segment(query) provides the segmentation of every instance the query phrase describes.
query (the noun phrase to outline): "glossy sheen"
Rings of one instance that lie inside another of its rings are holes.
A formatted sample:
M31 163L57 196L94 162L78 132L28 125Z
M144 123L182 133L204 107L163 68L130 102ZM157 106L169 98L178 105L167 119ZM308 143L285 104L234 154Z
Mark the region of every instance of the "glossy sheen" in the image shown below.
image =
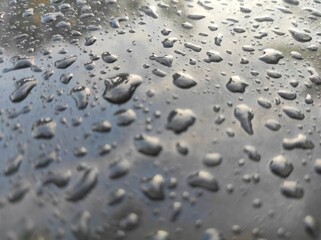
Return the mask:
M0 239L7 240L127 240L244 240L257 239L315 240L321 237L320 201L321 155L320 141L321 127L321 66L320 62L321 32L321 0L71 0L8 0L0 2L0 154Z

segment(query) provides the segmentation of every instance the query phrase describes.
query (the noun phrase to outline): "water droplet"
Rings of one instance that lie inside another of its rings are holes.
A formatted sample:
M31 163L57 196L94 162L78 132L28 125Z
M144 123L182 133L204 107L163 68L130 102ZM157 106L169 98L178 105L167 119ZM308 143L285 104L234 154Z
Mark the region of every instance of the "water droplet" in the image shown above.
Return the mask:
M149 239L150 240L170 240L169 235L169 233L163 230L158 230L157 232L152 235Z
M93 36L88 36L90 37L86 37L85 40L85 44L83 45L87 46L90 46L94 44L97 40L97 38Z
M177 38L173 37L171 38L167 38L162 41L163 47L166 48L171 48L175 45L174 44L177 40Z
M37 139L50 139L54 137L55 135L56 127L56 123L50 118L43 118L39 120L35 121L32 127L32 136Z
M111 52L105 52L101 54L101 56L103 60L105 63L110 63L108 64L116 62L118 60L118 56L115 55L110 53Z
M197 83L192 76L189 75L185 73L175 73L173 76L173 84L178 87L183 89L187 89L195 86Z
M123 189L120 188L112 192L109 199L108 204L112 206L117 204L121 202L125 198L126 194L126 191Z
M47 167L48 166L53 162L57 162L58 160L58 155L56 151L53 151L49 152L49 153L42 156L41 157L41 158L36 161L35 160L34 166L36 169L43 168Z
M193 125L196 119L195 115L193 111L189 109L175 109L169 113L167 120L167 126L166 124L167 129L169 129L173 131L177 134L187 131L188 128Z
M254 117L254 113L253 110L246 105L245 104L241 104L237 106L234 111L234 115L239 122L240 122L241 126L244 130L246 132L250 135L253 135L253 131L252 124L251 122Z
M248 155L249 159L256 161L260 161L261 157L260 153L258 151L254 146L250 145L245 145L243 149L244 153L246 153Z
M10 159L7 163L5 168L4 173L6 176L11 175L17 172L18 171L23 159L23 156L21 154L17 154L15 157Z
M114 115L116 118L116 122L118 126L127 126L133 123L136 119L136 113L131 109L122 109L115 112Z
M218 153L208 153L204 156L203 161L204 165L208 166L209 167L215 167L221 164L223 159L222 155Z
M75 55L71 56L67 56L61 59L56 61L55 63L55 67L59 69L65 69L72 65L77 59L77 56Z
M71 178L72 174L70 170L64 170L60 171L49 171L47 175L44 178L42 183L44 186L49 184L53 184L58 187L61 188L67 186Z
M283 109L284 113L289 117L293 119L299 120L303 120L305 117L304 113L298 109L294 107L288 106L284 106Z
M101 133L106 133L110 131L111 129L111 123L108 121L106 120L102 120L104 121L97 122L92 125L92 131L98 132Z
M229 80L227 84L226 83L226 87L230 92L237 93L244 93L247 86L248 88L249 84L243 80L238 76L232 76Z
M272 119L268 119L267 121L266 119L265 126L272 131L276 131L280 130L281 126L281 124L276 120Z
M153 60L167 67L171 67L173 62L173 58L174 59L172 55L170 55L158 56L154 54L148 58L151 60Z
M15 56L11 58L11 62L13 63L13 67L9 68L7 68L3 69L3 72L6 73L11 71L18 70L26 68L30 68L30 67L34 66L35 59L34 57L20 56Z
M73 78L73 74L72 73L64 74L66 73L62 74L60 78L60 82L62 82L64 84L68 84L71 80Z
M132 74L124 73L122 73L110 79L110 81L105 81L105 84L106 88L103 97L111 103L120 104L124 103L130 100L136 89L143 81L143 80L140 76Z
M218 63L222 61L223 59L221 55L218 51L210 50L211 51L207 51L206 53L208 57L208 58L204 60L205 62L209 63L213 62Z
M191 187L202 188L206 190L215 192L219 190L219 186L217 181L215 177L210 173L202 170L188 176L188 182Z
M135 139L134 143L137 150L142 153L146 155L153 156L158 156L162 149L162 146L159 139L156 137L149 136L145 135L139 135L135 137Z
M84 169L82 174L83 174L81 178L75 185L71 187L66 194L66 199L69 201L77 201L82 199L90 193L96 185L98 176L98 170L95 168L87 168L89 169Z
M144 179L142 184L141 185L141 189L142 191L149 199L154 200L162 200L165 198L164 187L164 179L162 175L158 174L157 174L152 177Z
M87 211L84 211L79 214L77 214L76 223L71 226L72 233L73 233L75 237L79 240L85 240L89 239L90 232L89 223L89 222L91 218L91 214Z
M263 53L264 53L264 55L258 58L262 61L269 64L278 64L280 60L280 59L284 58L284 57L283 53L277 50L269 48L270 49L265 49Z
M31 77L27 77L19 80L16 83L16 88L12 94L10 96L10 100L13 102L20 102L24 100L29 94L33 88L37 85L37 81L35 78Z
M122 219L120 221L119 226L124 229L127 230L132 230L138 227L139 223L139 216L135 213L130 213Z
M296 148L303 149L313 149L314 147L314 143L310 140L308 140L306 135L302 134L299 134L299 135L293 138L284 138L283 141L283 148L288 150L292 150Z
M270 170L276 175L280 177L285 178L289 176L293 170L293 166L283 155L279 155L275 157L274 157L270 163Z
M127 159L120 158L111 163L109 169L110 167L110 172L109 176L111 179L115 179L121 177L125 175L129 172L131 166L130 163Z
M88 104L90 93L90 89L84 86L77 86L73 88L70 93L71 95L74 99L76 103L78 109L81 110L86 108Z
M308 234L314 238L317 238L319 235L319 224L316 219L312 216L310 215L308 215L304 217L303 221L305 229Z
M207 229L206 229L203 235L202 240L224 240L224 237L223 236L217 229L213 228L209 228Z
M281 193L285 196L289 198L294 198L298 199L303 197L304 193L303 187L297 182L295 181L284 181L281 186L280 189L281 189Z
M308 42L312 40L312 37L306 33L302 31L295 29L292 28L288 29L291 34L293 38L294 39L299 42Z
M15 203L22 200L29 191L31 186L30 183L29 183L25 181L21 181L14 183L12 191L9 193L8 197L8 201L12 203Z

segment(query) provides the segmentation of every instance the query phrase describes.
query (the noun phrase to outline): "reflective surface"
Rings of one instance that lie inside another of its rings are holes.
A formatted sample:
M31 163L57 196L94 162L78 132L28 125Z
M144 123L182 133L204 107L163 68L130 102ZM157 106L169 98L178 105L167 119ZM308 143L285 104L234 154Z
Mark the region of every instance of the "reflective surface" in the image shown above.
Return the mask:
M321 170L320 129L320 86L321 1L303 0L249 1L163 0L129 1L115 0L44 0L12 1L0 3L0 101L0 145L2 174L0 178L0 239L134 239L168 240L189 239L211 240L226 239L319 239L321 211L319 207Z

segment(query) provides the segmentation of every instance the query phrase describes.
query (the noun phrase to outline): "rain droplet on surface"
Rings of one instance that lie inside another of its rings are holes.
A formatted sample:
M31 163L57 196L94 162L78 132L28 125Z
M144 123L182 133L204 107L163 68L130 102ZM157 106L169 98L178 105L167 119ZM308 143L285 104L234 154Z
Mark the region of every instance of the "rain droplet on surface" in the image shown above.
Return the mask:
M88 195L94 188L96 185L98 177L98 169L94 168L90 168L82 170L82 176L75 185L70 188L66 194L66 199L69 201L78 201L82 199Z
M218 153L212 152L214 153L208 153L203 157L203 161L204 165L210 167L214 167L220 165L222 163L223 159L222 155Z
M114 77L109 80L105 81L105 91L103 95L104 98L108 101L115 104L122 104L130 100L137 88L143 81L143 80L140 76L132 74L124 73L123 73Z
M34 122L33 126L32 127L32 136L37 139L50 139L54 137L55 136L56 128L56 122L50 118L43 118Z
M164 185L164 179L162 175L158 174L157 174L152 177L144 179L141 185L141 189L142 191L149 199L154 200L162 200L165 198Z
M285 178L289 176L293 170L293 166L291 162L290 162L282 155L278 155L272 159L269 166L272 173L282 178Z
M59 69L65 69L72 65L77 59L77 56L75 55L71 55L73 56L67 56L61 59L56 61L55 63L55 67Z
M131 109L122 109L115 112L114 115L116 118L116 124L119 126L127 126L133 123L136 119L136 112Z
M232 76L229 80L227 84L226 83L226 87L230 92L237 93L244 93L247 86L248 88L249 84L243 80L238 76Z
M24 100L30 93L33 88L37 85L37 81L35 78L31 77L27 77L19 80L16 83L16 88L12 94L10 96L10 100L13 102L20 102Z
M159 155L163 148L160 142L159 138L141 134L141 135L136 136L134 140L134 143L137 150L142 153L149 156L155 156Z
M250 135L253 135L252 120L254 117L254 113L252 109L248 106L244 104L240 104L235 108L234 113L235 118L240 122L241 126L244 130L244 131Z
M111 52L105 52L101 54L101 56L104 62L109 64L112 63L116 62L118 60L118 56L115 55L110 53Z
M17 172L18 171L23 159L23 156L21 154L17 154L14 158L9 159L9 160L6 165L4 172L5 175L8 176L13 174Z
M75 101L78 109L81 110L85 109L87 107L89 99L90 94L90 90L88 87L82 86L77 86L73 88L70 93L73 98Z
M306 135L302 134L300 134L293 138L284 138L283 141L283 148L288 150L292 150L297 148L300 149L313 149L314 147L314 143L310 140L308 139Z
M248 155L249 159L253 160L254 161L260 161L261 157L260 153L258 151L254 146L250 145L245 145L243 149L244 153L246 153Z
M290 198L299 199L303 197L304 195L304 191L303 187L297 182L295 181L284 181L281 186L280 189L282 194L287 197Z
M264 62L270 64L278 64L281 59L285 57L284 56L283 53L277 50L269 48L270 49L265 49L263 53L265 54L258 58Z
M202 188L206 190L215 192L219 190L219 186L217 181L215 177L210 173L202 170L188 176L188 183L191 187Z
M196 119L196 117L193 111L189 109L175 109L169 113L167 120L167 126L166 124L167 129L169 129L173 131L177 134L187 131L188 128L193 125Z
M188 89L193 87L198 84L197 83L192 76L189 75L185 73L177 73L173 74L173 84L177 87L184 89Z

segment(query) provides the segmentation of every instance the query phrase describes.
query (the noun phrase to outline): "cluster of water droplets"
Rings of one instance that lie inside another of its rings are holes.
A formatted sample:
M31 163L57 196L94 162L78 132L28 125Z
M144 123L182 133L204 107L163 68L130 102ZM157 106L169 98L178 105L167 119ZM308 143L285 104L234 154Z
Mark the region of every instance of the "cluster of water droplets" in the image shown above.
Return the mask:
M0 4L0 100L0 144L2 163L0 199L0 238L13 240L26 239L139 239L160 240L183 239L218 240L229 239L320 239L321 213L318 209L321 169L320 84L321 4L319 0L285 0L245 1L167 0L161 1L77 0L23 1L12 0Z

